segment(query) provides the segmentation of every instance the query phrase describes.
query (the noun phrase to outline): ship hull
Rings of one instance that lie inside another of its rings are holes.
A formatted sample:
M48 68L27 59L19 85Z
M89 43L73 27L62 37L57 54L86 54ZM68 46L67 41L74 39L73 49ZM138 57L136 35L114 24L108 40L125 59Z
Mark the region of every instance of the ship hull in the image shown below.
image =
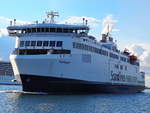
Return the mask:
M145 86L129 85L118 84L106 83L94 82L79 80L74 79L60 78L55 77L41 76L20 74L21 78L23 87L23 91L30 92L42 92L58 94L65 93L135 93L143 91L145 88Z

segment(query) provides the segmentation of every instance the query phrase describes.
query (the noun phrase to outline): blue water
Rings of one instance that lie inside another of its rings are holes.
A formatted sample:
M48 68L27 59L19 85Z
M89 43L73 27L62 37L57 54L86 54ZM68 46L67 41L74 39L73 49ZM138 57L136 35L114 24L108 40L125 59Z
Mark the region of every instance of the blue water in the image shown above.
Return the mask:
M0 113L150 113L150 90L146 90L142 93L130 94L99 94L79 95L43 95L27 94L21 91L21 86L11 86L1 85L0 88Z

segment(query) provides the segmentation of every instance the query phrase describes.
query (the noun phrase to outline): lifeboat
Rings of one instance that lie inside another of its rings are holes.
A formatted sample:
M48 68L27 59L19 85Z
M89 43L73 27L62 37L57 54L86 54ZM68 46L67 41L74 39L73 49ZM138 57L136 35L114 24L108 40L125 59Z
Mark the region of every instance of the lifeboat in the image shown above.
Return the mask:
M133 62L137 61L137 56L131 55L130 57L130 61Z

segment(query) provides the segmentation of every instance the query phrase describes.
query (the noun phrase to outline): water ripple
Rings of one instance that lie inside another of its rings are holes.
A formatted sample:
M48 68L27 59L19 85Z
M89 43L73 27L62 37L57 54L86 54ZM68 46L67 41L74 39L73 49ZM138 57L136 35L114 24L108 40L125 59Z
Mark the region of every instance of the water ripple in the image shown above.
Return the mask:
M1 86L0 89L0 113L51 113L150 113L150 90L146 90L142 93L130 94L105 94L77 95L50 95L30 93L21 91L21 90L20 86Z

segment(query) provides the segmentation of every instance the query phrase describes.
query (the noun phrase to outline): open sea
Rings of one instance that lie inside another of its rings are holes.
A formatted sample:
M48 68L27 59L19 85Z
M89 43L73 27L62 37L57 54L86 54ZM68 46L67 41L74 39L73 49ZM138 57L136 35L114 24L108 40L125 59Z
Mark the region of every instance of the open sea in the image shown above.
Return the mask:
M150 113L150 90L148 89L141 93L129 94L99 94L69 95L56 95L36 94L29 94L22 92L21 86L9 85L0 85L0 113Z

